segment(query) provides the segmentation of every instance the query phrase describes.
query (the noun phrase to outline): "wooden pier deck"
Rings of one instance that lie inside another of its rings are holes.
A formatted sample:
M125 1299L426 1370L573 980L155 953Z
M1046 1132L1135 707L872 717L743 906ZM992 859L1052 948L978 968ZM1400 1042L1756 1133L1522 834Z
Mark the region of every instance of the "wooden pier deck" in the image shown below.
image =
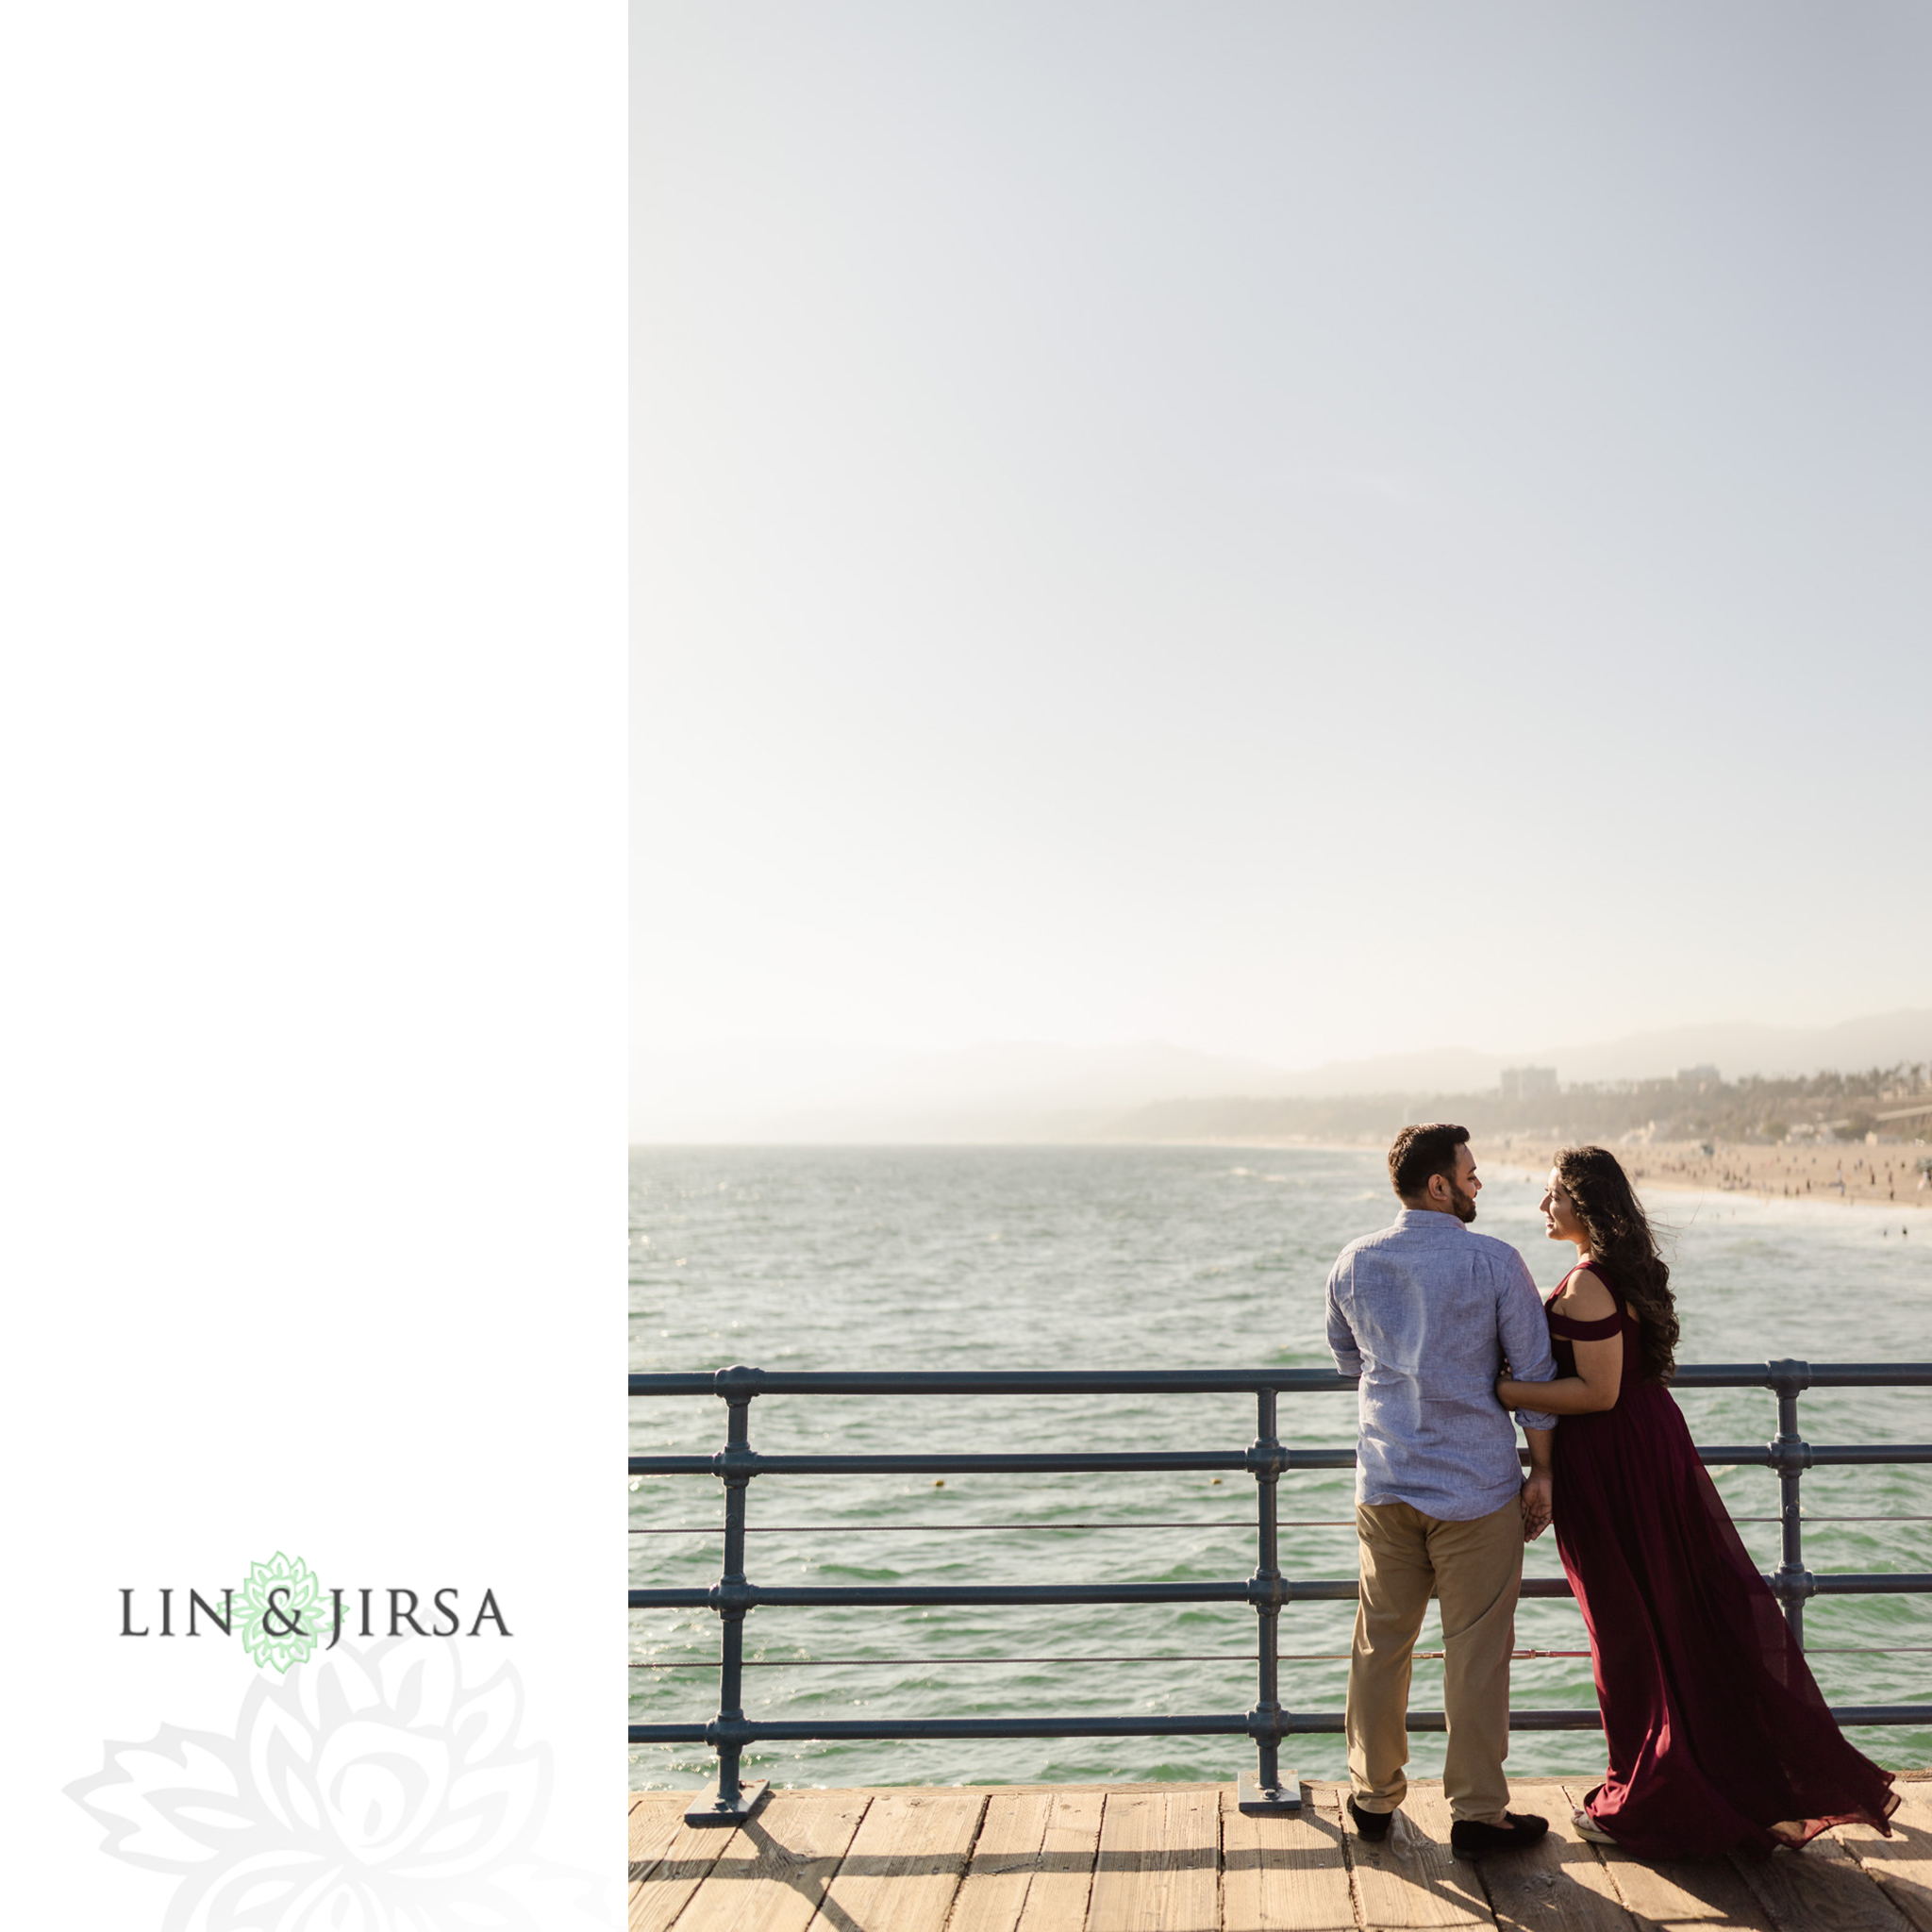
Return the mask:
M1860 1826L1824 1834L1802 1854L1646 1864L1578 1838L1569 1820L1587 1785L1524 1780L1512 1786L1512 1807L1549 1816L1551 1835L1539 1850L1469 1864L1451 1859L1441 1784L1415 1784L1387 1841L1369 1845L1353 1833L1336 1784L1307 1784L1301 1817L1255 1819L1238 1813L1232 1786L1164 1785L776 1790L736 1830L685 1828L682 1793L631 1794L629 1932L1427 1932L1492 1927L1507 1932L1932 1932L1932 1784L1906 1781L1891 1840Z

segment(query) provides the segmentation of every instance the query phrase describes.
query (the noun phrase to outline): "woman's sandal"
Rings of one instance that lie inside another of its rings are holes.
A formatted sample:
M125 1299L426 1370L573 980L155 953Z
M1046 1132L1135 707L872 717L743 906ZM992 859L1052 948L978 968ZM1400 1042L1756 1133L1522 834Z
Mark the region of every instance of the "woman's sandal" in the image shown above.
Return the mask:
M1572 1813L1573 1823L1579 1836L1594 1843L1615 1846L1616 1841L1614 1838L1596 1824L1586 1810L1576 1807Z

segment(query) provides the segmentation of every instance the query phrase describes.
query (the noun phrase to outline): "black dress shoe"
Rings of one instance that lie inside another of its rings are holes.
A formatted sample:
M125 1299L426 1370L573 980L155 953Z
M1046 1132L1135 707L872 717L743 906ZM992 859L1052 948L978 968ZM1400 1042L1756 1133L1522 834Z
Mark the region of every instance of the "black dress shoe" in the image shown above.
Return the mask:
M1452 1824L1451 1850L1455 1857L1474 1859L1491 1853L1528 1849L1545 1838L1548 1826L1546 1819L1533 1814L1519 1814L1505 1811L1505 1824L1497 1825L1476 1821L1457 1821Z
M1354 1796L1350 1794L1347 1799L1348 1809L1360 1837L1370 1840L1378 1840L1387 1837L1392 1822L1393 1812L1377 1812L1365 1810L1358 1807Z

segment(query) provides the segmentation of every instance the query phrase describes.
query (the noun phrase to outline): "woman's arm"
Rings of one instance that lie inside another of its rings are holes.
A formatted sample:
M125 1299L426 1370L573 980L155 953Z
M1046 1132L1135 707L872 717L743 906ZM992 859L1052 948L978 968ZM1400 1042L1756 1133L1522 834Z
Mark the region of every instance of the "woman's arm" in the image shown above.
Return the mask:
M1559 1415L1603 1412L1615 1407L1620 1392L1624 1343L1621 1333L1607 1338L1573 1342L1578 1374L1542 1383L1524 1382L1504 1376L1496 1384L1497 1398L1507 1407L1522 1407ZM1622 1311L1614 1296L1599 1276L1587 1267L1575 1274L1569 1288L1553 1304L1555 1311L1580 1322L1599 1322Z
M1497 1398L1506 1408L1524 1408L1560 1416L1606 1411L1616 1406L1620 1391L1624 1350L1622 1336L1593 1341L1578 1341L1573 1344L1579 1374L1544 1383L1522 1382L1503 1376L1496 1385Z

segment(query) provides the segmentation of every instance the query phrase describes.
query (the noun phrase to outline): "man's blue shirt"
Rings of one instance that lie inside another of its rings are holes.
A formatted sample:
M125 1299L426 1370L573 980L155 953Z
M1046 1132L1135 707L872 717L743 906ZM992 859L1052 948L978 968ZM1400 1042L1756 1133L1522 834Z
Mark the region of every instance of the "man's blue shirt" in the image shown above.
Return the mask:
M1512 1420L1495 1400L1494 1384L1506 1357L1514 1379L1551 1380L1556 1373L1541 1300L1521 1254L1505 1241L1474 1232L1451 1214L1404 1208L1391 1226L1356 1241L1341 1253L1327 1282L1327 1339L1340 1371L1360 1374L1357 1501L1369 1504L1401 1501L1438 1520L1467 1521L1493 1512L1519 1495L1523 1477ZM1555 1417L1523 1409L1514 1419L1527 1427L1554 1428Z

